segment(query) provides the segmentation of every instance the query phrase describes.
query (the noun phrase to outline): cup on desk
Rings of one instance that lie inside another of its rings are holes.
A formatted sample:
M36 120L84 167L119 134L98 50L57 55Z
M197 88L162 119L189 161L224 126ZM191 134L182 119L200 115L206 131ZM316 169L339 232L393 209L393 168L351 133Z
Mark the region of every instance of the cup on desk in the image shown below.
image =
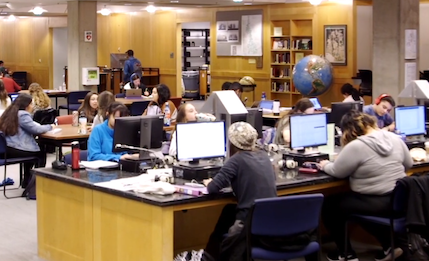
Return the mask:
M278 100L274 100L273 105L273 112L274 116L279 116L280 114L280 101Z

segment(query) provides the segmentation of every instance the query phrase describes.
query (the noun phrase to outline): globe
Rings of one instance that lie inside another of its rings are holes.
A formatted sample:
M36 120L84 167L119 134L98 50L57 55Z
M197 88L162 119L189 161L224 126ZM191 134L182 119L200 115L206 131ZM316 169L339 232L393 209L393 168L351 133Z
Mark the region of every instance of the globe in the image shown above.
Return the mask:
M295 87L302 95L307 96L317 96L322 94L328 90L331 86L333 78L333 70L332 66L328 60L321 56L313 55L308 55L300 60L293 69L293 83Z

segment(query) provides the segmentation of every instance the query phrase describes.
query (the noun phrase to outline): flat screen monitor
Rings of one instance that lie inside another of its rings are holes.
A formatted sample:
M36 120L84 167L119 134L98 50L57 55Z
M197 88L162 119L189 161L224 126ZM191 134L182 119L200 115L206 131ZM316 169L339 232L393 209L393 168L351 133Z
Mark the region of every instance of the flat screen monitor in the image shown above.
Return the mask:
M421 135L426 133L425 122L425 106L403 106L395 108L395 121L396 129L400 132L405 134L406 136Z
M339 102L331 103L331 112L329 118L329 123L335 123L335 126L341 127L341 121L342 117L350 111L353 110L362 111L363 109L363 104L360 100L355 102Z
M314 147L324 145L326 145L328 140L326 113L318 113L316 114L310 114L290 115L290 147L293 149L302 149L308 147Z
M263 117L263 114L262 109L258 108L250 108L252 109L248 109L248 111L246 121L248 123L254 127L258 134L258 138L262 138Z
M266 109L271 110L273 109L273 101L271 100L262 100L259 102L259 106L258 107L262 109Z
M124 117L116 118L115 123L114 130L113 145L112 143L113 148L113 152L129 151L129 149L119 148L115 148L116 144L128 145L129 146L140 147L140 134L141 116L132 116L130 117Z
M154 149L161 148L164 136L164 130L163 132L164 122L164 115L160 115L146 116L148 115L140 117L141 121L141 125L140 130L141 130L140 141L140 147L148 149Z
M12 102L17 98L19 94L10 94L10 97Z
M176 125L176 133L177 159L180 161L192 161L193 163L197 163L199 159L207 159L211 158L224 157L226 153L225 123L222 120L217 122L206 122L184 123L180 123Z
M309 100L313 103L314 107L314 109L318 110L322 108L322 107L318 99L319 98L310 98Z

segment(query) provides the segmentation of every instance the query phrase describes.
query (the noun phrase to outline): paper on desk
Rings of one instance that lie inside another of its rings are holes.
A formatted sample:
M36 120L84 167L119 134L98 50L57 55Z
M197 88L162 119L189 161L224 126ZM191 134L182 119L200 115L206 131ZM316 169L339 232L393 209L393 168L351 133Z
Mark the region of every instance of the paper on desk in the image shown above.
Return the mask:
M105 182L94 183L94 185L98 186L112 189L122 191L128 191L136 189L139 185L139 184L147 182L151 182L150 177L144 174L134 177L118 179Z
M117 162L105 161L101 160L98 160L94 161L81 161L80 164L81 165L86 168L92 169L107 168L115 168L119 166Z
M50 131L47 132L53 134L63 131L62 130L61 128L54 128L56 129L53 129Z

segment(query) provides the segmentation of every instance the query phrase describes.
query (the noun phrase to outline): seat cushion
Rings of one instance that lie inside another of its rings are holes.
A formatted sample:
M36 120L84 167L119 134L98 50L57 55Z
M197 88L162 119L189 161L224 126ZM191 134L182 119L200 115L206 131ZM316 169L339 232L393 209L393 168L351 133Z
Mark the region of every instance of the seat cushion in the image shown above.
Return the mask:
M18 163L27 162L37 161L39 159L36 157L21 157L17 158L8 158L7 161L7 165L18 164ZM4 159L0 159L0 166L4 166L5 165L5 161Z
M390 226L390 218L386 218L373 216L357 215L352 215L351 220L359 222L368 222L386 226ZM396 232L405 232L406 230L406 218L404 217L402 218L397 218L393 220L394 230Z
M264 248L254 247L251 250L251 252L252 258L257 259L280 260L286 260L293 259L306 256L306 255L319 251L319 244L316 242L310 242L306 247L298 251L284 252L278 252L262 249Z

